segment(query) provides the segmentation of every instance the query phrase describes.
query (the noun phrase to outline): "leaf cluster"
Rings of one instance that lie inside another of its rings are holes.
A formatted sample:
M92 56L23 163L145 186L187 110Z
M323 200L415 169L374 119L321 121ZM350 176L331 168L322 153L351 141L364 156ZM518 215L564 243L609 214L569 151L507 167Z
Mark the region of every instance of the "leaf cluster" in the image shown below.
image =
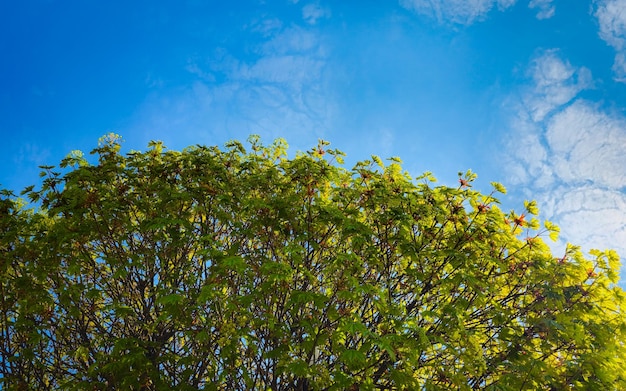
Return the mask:
M562 257L553 256L543 237L555 239L559 228L548 222L540 229L535 202L526 202L523 214L501 212L496 195L506 189L496 182L490 195L471 189L474 173L459 174L459 187L434 186L432 174L414 178L402 170L400 160L394 157L387 166L378 156L343 169L340 151L329 149L327 142L289 159L282 139L266 147L257 136L249 139L249 151L237 140L219 147L194 146L177 153L153 141L146 152L120 153L120 138L108 135L93 152L99 160L93 165L75 151L60 163L65 174L44 166L42 188L29 187L24 194L42 207L35 211L5 190L0 197L0 383L4 389L230 390L235 389L307 390L383 389L390 390L515 390L626 389L624 294L616 285L619 260L614 251L592 251L590 260L572 245Z

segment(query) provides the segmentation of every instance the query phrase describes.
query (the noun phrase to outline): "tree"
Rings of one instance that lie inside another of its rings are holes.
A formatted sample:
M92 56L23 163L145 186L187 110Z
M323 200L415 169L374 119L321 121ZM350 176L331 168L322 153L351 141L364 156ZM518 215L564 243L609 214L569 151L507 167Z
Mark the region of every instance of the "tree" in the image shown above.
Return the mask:
M573 245L562 256L554 257L542 238L556 236L559 228L548 222L538 225L536 203L526 202L523 214L501 212L495 195L505 188L494 182L491 195L472 190L473 173L459 174L459 187L434 186L430 173L414 179L402 170L398 158L385 165L376 155L349 170L342 167L342 153L321 142L316 148L288 159L284 140L265 147L256 136L250 139L249 153L240 142L228 142L224 148L196 146L178 152L165 150L160 142L150 142L148 152L121 153L119 137L110 134L93 151L98 160L91 165L79 152L73 152L56 168L44 166L42 188L26 188L27 204L5 189L0 200L1 344L0 380L3 389L184 390L366 390L370 389L401 390L515 390L626 389L624 293L616 286L619 260L615 251L593 251L589 260Z

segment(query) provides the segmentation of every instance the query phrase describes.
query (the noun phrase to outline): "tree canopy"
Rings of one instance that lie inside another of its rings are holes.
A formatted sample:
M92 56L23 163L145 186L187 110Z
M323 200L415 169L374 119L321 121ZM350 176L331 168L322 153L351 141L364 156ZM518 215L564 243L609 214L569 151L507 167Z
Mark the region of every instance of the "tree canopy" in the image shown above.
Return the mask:
M148 151L121 154L118 135L101 138L92 163L76 150L61 162L60 167L42 166L42 186L26 188L22 200L6 189L0 197L0 383L3 389L136 390L375 390L626 390L626 319L622 311L624 292L617 286L619 259L614 251L593 251L586 257L577 247L569 245L565 253L554 256L544 239L556 237L559 229L548 221L540 225L536 202L525 202L523 213L501 211L497 198L505 187L493 182L493 192L484 194L471 188L475 173L459 174L459 187L435 186L431 174L411 178L395 157L386 163L376 156L345 169L340 151L331 149L326 141L289 159L282 139L268 146L251 136L248 147L234 140L223 147L192 146L181 151L169 151L159 142L150 142Z

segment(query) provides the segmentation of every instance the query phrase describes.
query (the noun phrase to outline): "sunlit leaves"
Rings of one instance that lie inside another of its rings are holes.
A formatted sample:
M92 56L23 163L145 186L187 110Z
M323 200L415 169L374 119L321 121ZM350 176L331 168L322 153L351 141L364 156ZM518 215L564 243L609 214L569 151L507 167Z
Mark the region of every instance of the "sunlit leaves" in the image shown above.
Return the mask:
M121 153L120 136L110 134L99 141L93 166L77 151L61 161L61 173L51 166L42 167L44 180L40 187L28 187L22 194L42 208L34 211L8 191L0 191L1 309L2 389L271 389L275 390L416 389L440 390L457 389L522 390L547 389L624 389L624 292L616 286L620 259L614 251L593 251L588 259L574 246L554 257L543 238L557 239L559 228L550 222L538 223L536 202L526 201L521 212L502 213L496 195L507 190L496 182L490 194L479 193L473 172L460 173L457 187L434 186L432 173L412 178L394 157L386 164L376 155L348 170L341 165L343 154L324 142L289 159L284 139L265 146L258 136L251 136L247 145L231 140L223 149L198 145L176 152L153 140L145 152Z
M495 190L499 193L504 194L506 194L506 188L501 184L497 182L491 182L491 184Z

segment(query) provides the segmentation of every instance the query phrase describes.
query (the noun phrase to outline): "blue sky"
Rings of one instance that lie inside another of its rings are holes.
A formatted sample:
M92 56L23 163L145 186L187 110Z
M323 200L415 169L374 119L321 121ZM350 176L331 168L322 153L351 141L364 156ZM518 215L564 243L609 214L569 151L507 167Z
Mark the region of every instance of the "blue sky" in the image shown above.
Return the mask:
M0 4L0 185L17 191L38 180L38 164L57 164L71 149L92 150L99 137L111 131L123 135L126 149L144 149L149 140L163 140L171 150L198 143L218 145L256 133L268 141L283 136L294 151L309 149L322 138L348 153L348 163L374 155L401 157L412 175L431 170L444 184L455 185L456 173L470 168L479 174L478 189L489 190L489 181L501 181L511 192L502 200L506 208L521 208L525 199L537 199L544 217L561 225L562 237L557 250L567 241L589 248L613 248L626 257L626 0L407 0L387 1L271 0L261 1L82 1L26 0Z

